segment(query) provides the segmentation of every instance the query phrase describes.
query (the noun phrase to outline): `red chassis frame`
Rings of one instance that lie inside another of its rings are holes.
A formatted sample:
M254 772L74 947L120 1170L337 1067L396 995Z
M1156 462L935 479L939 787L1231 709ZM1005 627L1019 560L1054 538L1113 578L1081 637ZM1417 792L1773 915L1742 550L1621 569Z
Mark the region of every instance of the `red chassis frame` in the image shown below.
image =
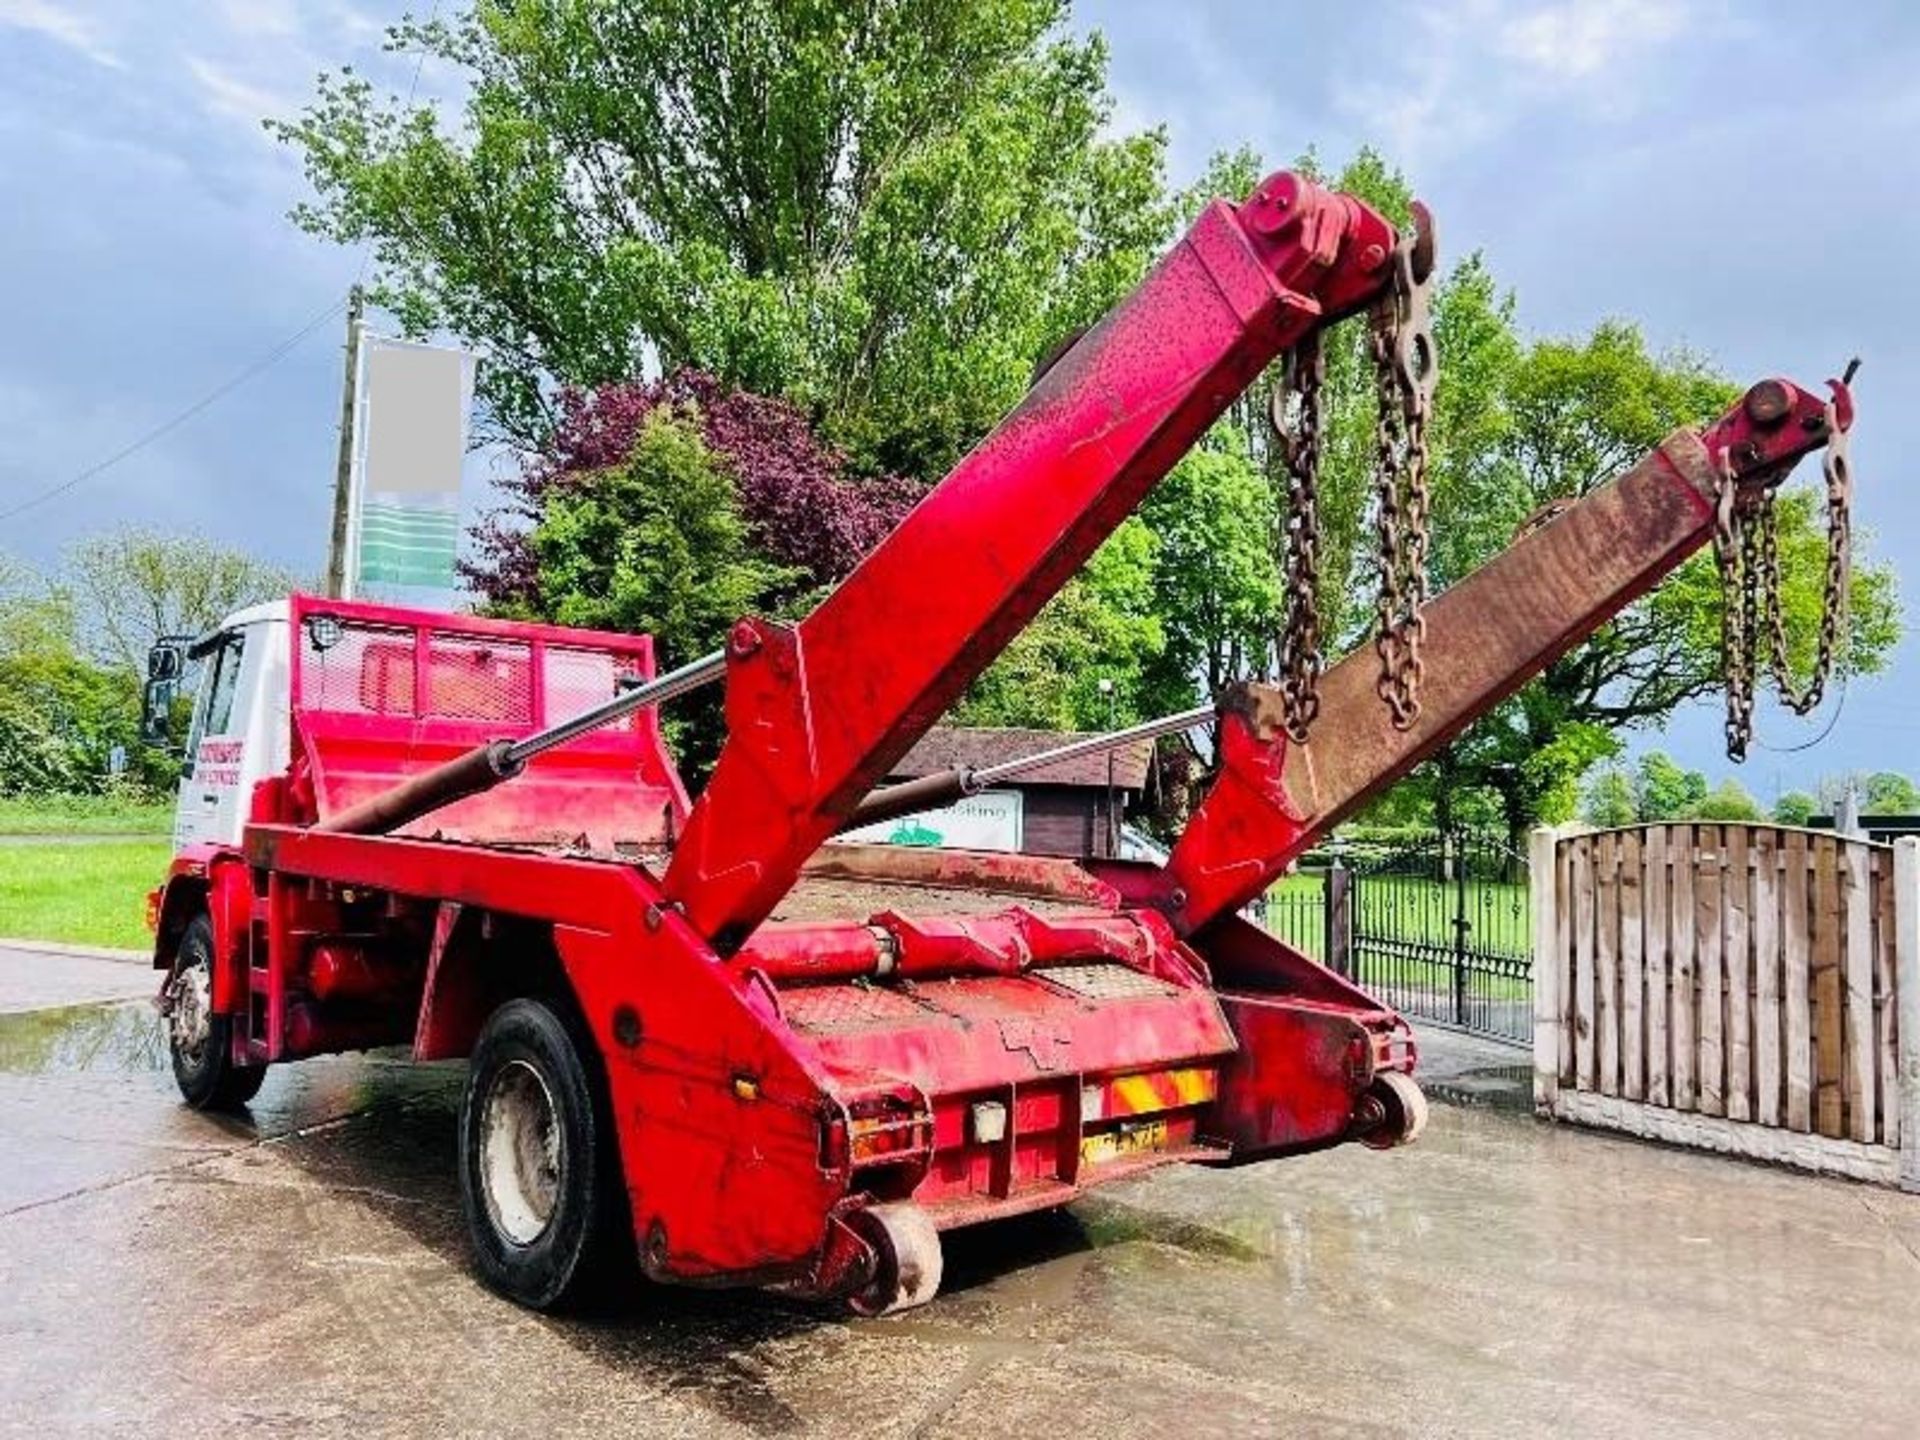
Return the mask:
M824 1295L858 1288L875 1258L849 1219L868 1203L913 1200L945 1227L1066 1202L1084 1186L1176 1160L1235 1162L1383 1134L1382 1077L1413 1070L1412 1035L1392 1011L1234 915L1311 840L1647 588L1706 539L1721 466L1763 486L1827 437L1827 403L1785 382L1767 382L1707 433L1679 432L1639 466L1528 537L1431 607L1426 709L1411 733L1386 726L1360 656L1330 671L1316 743L1290 754L1259 686L1225 701L1221 777L1165 868L835 848L825 862L846 873L1047 897L990 914L869 914L812 922L767 919L859 800L1264 366L1305 333L1378 297L1397 236L1361 203L1279 174L1238 207L1217 201L1134 295L1070 350L1026 399L817 610L796 625L743 619L729 643L728 741L665 866L449 840L431 819L396 837L313 830L340 799L295 777L260 787L243 854L182 856L158 913L178 918L182 883L209 897L218 935L215 1009L250 1015L234 1045L248 1063L405 1038L422 1059L465 1054L492 1004L533 987L569 993L600 1060L644 1269L680 1283L784 1283ZM295 753L325 756L327 719L295 708ZM487 837L489 802L516 783L462 803L471 839ZM351 618L360 608L299 600L295 617L323 608ZM466 620L394 616L400 622L459 630ZM156 963L172 962L165 923ZM1852 419L1843 387L1831 413Z

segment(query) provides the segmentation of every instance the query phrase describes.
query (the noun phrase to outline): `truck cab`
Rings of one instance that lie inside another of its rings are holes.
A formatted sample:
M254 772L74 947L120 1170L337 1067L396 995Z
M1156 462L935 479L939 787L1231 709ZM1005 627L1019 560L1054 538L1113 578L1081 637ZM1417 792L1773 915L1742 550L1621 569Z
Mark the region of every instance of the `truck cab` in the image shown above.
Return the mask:
M238 610L210 632L189 642L162 640L149 660L149 676L165 672L194 681L191 717L185 739L172 836L176 852L197 845L239 847L252 788L267 776L284 771L289 758L288 606L283 600ZM150 682L145 727L152 733L165 719L155 714L156 704L172 702L171 692Z

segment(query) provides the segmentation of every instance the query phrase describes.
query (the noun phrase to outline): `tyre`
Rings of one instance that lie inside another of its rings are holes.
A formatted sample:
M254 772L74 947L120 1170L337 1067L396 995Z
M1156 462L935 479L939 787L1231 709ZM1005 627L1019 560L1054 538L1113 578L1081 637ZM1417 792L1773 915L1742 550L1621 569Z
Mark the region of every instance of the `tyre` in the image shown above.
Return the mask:
M503 1004L487 1021L476 1042L459 1117L460 1191L463 1212L480 1275L492 1289L521 1304L540 1311L573 1307L601 1289L619 1266L626 1217L616 1149L583 1033L542 1000L521 997Z
M181 938L172 972L162 992L162 1010L166 1019L173 1074L184 1101L195 1109L219 1110L241 1108L256 1095L265 1078L266 1066L235 1066L232 1056L233 1017L212 1012L213 931L210 917L201 913L190 922Z

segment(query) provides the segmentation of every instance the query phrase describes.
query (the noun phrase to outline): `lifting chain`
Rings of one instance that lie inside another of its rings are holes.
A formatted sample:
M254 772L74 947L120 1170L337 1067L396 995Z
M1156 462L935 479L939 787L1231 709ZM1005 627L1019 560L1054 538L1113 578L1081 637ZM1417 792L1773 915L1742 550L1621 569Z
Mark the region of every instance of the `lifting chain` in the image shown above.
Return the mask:
M1437 372L1430 307L1433 242L1430 216L1419 206L1414 222L1395 245L1389 289L1369 315L1369 339L1377 406L1374 453L1380 581L1375 644L1382 665L1376 687L1397 729L1409 729L1419 714L1428 540L1428 431ZM1277 649L1286 728L1295 743L1303 742L1319 710L1318 686L1326 666L1318 603L1321 530L1318 503L1318 472L1324 441L1321 396L1326 368L1320 333L1315 330L1290 353L1282 381L1270 395L1269 419L1287 468L1287 505L1281 538L1287 615Z
M1319 710L1318 686L1326 664L1319 610L1319 548L1321 529L1318 505L1318 475L1322 441L1321 393L1325 374L1325 358L1319 330L1311 332L1288 356L1283 381L1272 391L1268 419L1283 450L1288 476L1286 511L1283 520L1283 590L1288 605L1278 658L1286 730L1294 743L1303 743ZM1291 427L1286 413L1290 399L1295 403Z
M1375 474L1377 490L1379 583L1375 645L1381 666L1376 688L1398 730L1410 729L1419 715L1427 586L1428 508L1428 429L1437 374L1430 313L1430 269L1416 278L1415 248L1429 231L1404 234L1393 253L1393 285L1370 315L1369 336L1378 402L1375 435Z
M1722 590L1721 643L1726 696L1726 746L1729 759L1743 761L1752 737L1758 649L1763 638L1768 646L1766 660L1782 704L1799 716L1811 712L1823 699L1846 625L1850 579L1852 480L1847 450L1848 437L1830 403L1827 410L1827 443L1823 459L1827 529L1827 558L1814 666L1804 689L1796 686L1791 671L1783 609L1775 495L1771 487L1744 501L1730 455L1721 456L1714 539Z

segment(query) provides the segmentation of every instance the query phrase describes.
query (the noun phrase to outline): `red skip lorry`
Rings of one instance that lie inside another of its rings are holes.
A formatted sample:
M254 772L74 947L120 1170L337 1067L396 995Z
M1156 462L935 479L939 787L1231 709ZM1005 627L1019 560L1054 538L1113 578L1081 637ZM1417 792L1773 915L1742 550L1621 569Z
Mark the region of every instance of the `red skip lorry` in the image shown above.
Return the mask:
M1845 438L1851 400L1766 380L1712 427L1680 433L1424 607L1424 680L1412 705L1385 706L1371 653L1356 653L1319 676L1313 739L1295 742L1283 691L1251 682L1217 697L1217 776L1164 865L824 843L849 826L939 803L938 786L875 790L895 762L1269 363L1351 313L1396 330L1402 385L1431 392L1431 340L1418 320L1432 254L1423 223L1404 236L1360 202L1281 173L1239 205L1216 201L1133 294L1054 362L1021 403L817 609L795 624L742 618L720 652L658 676L649 639L300 596L244 611L190 646L163 644L150 660L149 706L158 723L191 655L201 661L171 868L149 904L175 1073L190 1105L244 1105L273 1064L334 1051L407 1044L418 1059L470 1058L459 1118L460 1193L480 1275L534 1308L564 1304L624 1250L661 1283L779 1287L877 1313L925 1302L939 1288L942 1230L1067 1203L1085 1188L1175 1162L1233 1166L1348 1141L1384 1148L1413 1139L1424 1117L1411 1032L1400 1016L1240 915L1317 838L1653 584L1712 535L1716 506L1765 494L1803 453ZM703 682L724 683L727 739L705 792L691 800L662 742L657 707ZM947 799L980 780L950 776Z

